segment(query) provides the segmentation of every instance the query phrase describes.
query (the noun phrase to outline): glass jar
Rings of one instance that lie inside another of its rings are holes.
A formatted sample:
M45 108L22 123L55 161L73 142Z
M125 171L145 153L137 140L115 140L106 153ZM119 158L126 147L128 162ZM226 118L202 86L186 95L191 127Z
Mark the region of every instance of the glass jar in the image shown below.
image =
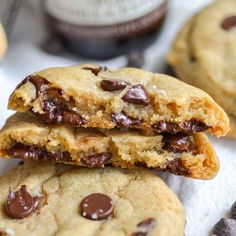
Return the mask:
M107 59L121 55L135 49L143 50L153 42L158 34L164 21L168 7L168 0L78 0L69 0L65 1L57 0L43 0L43 7L46 14L47 25L52 35L64 45L62 46L71 52L80 56L98 59Z

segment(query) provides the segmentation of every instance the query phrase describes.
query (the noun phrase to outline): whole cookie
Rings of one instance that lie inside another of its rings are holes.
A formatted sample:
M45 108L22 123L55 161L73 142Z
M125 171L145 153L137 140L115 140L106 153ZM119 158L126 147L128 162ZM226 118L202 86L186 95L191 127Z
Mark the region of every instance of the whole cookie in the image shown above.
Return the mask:
M235 126L236 110L236 74L235 70L236 66L236 30L236 0L217 0L194 16L186 23L178 34L174 42L171 50L168 56L168 61L173 67L180 78L189 83L204 90L212 96L228 113L232 117L231 122ZM236 137L235 127L228 135L231 137Z
M126 171L113 168L99 169L90 169L76 168L48 163L25 162L0 178L1 191L0 198L0 231L2 235L33 236L49 236L53 235L62 236L82 236L108 236L112 235L121 236L135 236L139 235L156 236L178 236L184 234L184 227L185 223L183 207L174 193L156 176L150 172L145 170L133 171Z

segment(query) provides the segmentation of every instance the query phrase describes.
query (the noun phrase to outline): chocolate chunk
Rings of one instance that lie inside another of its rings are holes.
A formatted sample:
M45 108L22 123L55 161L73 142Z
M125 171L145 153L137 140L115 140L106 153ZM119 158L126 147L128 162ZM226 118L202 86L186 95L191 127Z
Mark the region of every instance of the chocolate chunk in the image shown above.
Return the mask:
M222 23L221 26L224 30L229 30L233 27L236 27L236 16L230 16L226 18L225 18Z
M236 234L236 220L234 219L230 219L222 218L213 228L212 232L214 235L215 236L235 236Z
M143 121L133 118L132 118L127 115L123 112L119 112L121 113L115 113L111 115L111 121L115 123L117 127L122 128L129 128L133 126L139 126L142 122Z
M167 171L173 174L178 175L191 176L191 172L188 168L187 170L183 165L182 167L181 160L177 158L171 161L169 161L169 162L164 169L161 169Z
M107 219L113 212L114 207L111 198L104 194L98 193L94 193L90 195L89 195L82 200L81 203L80 208L81 206L81 215L86 218L88 219L95 220L100 220Z
M124 101L130 103L135 104L144 105L146 106L150 104L150 99L146 91L146 90L143 85L139 84L132 86L126 93L122 98Z
M165 134L163 138L163 140L164 144L162 148L165 150L176 153L189 152L190 152L193 146L191 143L190 138L187 136L179 134L171 135L173 134Z
M62 151L58 151L53 153L49 152L44 148L40 147L26 145L19 143L18 143L13 146L12 146L8 152L11 157L29 160L46 160L59 161L72 162L72 159L69 153L70 152Z
M124 81L108 80L102 80L100 85L103 90L108 91L115 91L123 89L128 85L128 83Z
M154 130L155 131L159 133L168 133L175 134L179 132L180 132L181 129L180 128L178 124L173 122L167 121L159 121L152 125L152 126Z
M230 217L231 218L232 218L236 220L236 202L231 206Z
M107 152L106 153L104 152L105 153L96 154L88 156L83 157L82 160L83 163L87 165L85 166L92 167L100 167L107 163L111 159L112 155L111 153Z
M6 207L6 212L8 216L14 219L21 219L27 217L33 213L38 209L40 197L37 196L33 197L30 194L27 190L25 185L22 185L20 190L15 192L13 192L9 191L8 200L7 198Z
M187 121L183 123L182 132L187 133L192 133L201 132L207 130L209 127L204 123L203 122L196 119L192 119L189 121Z
M93 73L93 74L97 76L99 72L104 71L108 70L107 69L107 67L100 67L102 66L95 68L85 67L82 69L89 70Z
M127 66L130 67L134 67L141 68L143 66L144 62L144 55L142 51L138 50L132 50L132 52L131 50L127 56L127 61L128 59Z

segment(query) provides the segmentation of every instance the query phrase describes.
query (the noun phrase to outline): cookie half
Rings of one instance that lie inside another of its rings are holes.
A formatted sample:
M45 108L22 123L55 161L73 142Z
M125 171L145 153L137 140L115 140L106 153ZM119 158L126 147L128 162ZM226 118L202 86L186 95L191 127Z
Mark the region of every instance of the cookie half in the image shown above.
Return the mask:
M166 185L162 180L149 171L141 170L130 170L128 171L114 168L98 169L89 169L69 167L64 165L55 165L51 163L47 163L25 162L0 178L1 191L0 198L0 232L4 235L14 235L21 236L34 235L41 236L45 235L50 236L56 235L61 236L72 235L95 236L99 235L104 236L114 235L119 236L126 236L145 235L152 236L156 235L161 236L180 236L184 234L185 219L183 207L177 197Z
M236 46L235 42L236 14L236 4L235 0L227 0L223 1L219 0L213 2L213 3L191 18L183 27L178 34L168 55L168 62L175 70L178 76L187 83L200 88L204 90L214 98L219 105L223 107L231 117L236 118L236 78L235 68L236 66Z
M93 65L84 65L71 67L52 68L41 71L29 76L20 84L17 87L9 99L9 108L21 112L30 111L37 115L42 119L50 123L63 124L70 124L82 127L90 127L111 129L112 128L132 128L153 130L158 133L162 133L166 132L171 133L193 133L208 130L214 135L221 136L227 133L229 126L229 122L227 117L223 110L215 103L213 99L204 92L168 76L160 74L156 74L133 68L126 68L113 70Z
M8 120L3 128L0 132L0 155L9 158L19 158L27 160L49 160L93 168L109 165L125 168L134 168L143 167L170 172L174 174L187 176L192 178L207 179L214 177L218 171L219 165L215 152L207 137L202 133L198 133L186 136L182 134L170 135L171 134L156 135L152 133L143 133L133 130L114 130L75 128L76 127L47 124L32 114L22 113L17 113Z

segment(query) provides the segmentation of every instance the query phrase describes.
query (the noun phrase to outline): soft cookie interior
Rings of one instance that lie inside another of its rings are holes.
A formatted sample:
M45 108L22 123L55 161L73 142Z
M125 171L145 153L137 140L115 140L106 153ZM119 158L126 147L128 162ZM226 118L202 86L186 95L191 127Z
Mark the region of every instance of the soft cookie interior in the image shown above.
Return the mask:
M135 130L112 130L80 128L69 126L63 126L50 124L46 124L37 117L29 113L15 113L6 123L0 133L0 154L9 158L18 158L26 160L48 160L89 167L102 167L109 165L125 168L131 168L144 167L152 169L168 171L175 174L204 179L211 178L218 172L218 161L213 148L204 134L200 133L189 135L181 133L175 134L166 134L145 133Z

